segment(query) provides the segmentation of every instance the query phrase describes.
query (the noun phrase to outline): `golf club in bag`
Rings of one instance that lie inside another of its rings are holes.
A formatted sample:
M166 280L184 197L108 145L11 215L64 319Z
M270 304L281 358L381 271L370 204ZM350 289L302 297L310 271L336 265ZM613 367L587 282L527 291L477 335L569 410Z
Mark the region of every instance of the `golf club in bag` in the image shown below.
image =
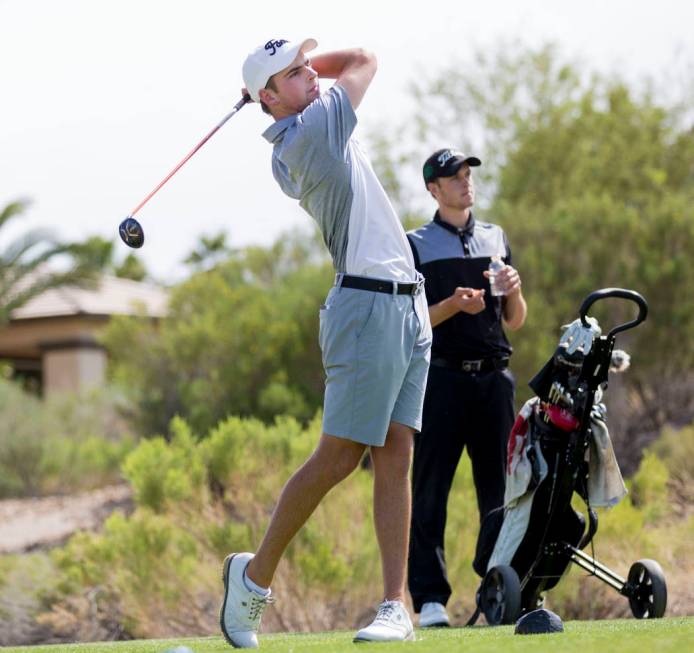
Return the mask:
M628 366L628 355L613 348L617 334L637 326L647 318L647 304L641 295L631 290L608 288L593 292L584 299L578 317L565 331L553 356L529 383L536 395L523 406L509 437L504 517L487 566L487 571L477 592L477 610L468 623L472 625L482 611L490 625L513 624L520 615L542 607L543 593L557 585L570 563L574 563L627 598L633 615L638 618L661 618L665 612L667 600L666 580L660 566L655 560L639 560L632 565L625 579L583 551L598 531L598 516L593 508L614 505L625 495L626 491L607 430L605 406L600 402L608 382L608 370L617 371ZM609 299L624 299L639 307L636 319L615 327L604 336L596 320L586 316L592 304ZM586 503L587 518L571 506L574 492Z

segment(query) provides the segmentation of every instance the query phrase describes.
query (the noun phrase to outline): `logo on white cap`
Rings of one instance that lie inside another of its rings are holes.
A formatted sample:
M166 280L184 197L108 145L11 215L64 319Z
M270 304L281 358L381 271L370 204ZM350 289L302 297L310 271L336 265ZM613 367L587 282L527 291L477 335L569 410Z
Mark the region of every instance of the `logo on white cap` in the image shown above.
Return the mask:
M279 72L291 64L299 53L309 51L317 47L317 43L313 38L293 43L285 39L270 39L249 54L243 64L242 72L245 85L247 90L254 101L259 102L259 91L266 86L270 77Z
M277 48L280 48L289 41L282 39L279 40L271 40L266 43L264 47L265 50L271 50L270 55L271 56L275 55Z

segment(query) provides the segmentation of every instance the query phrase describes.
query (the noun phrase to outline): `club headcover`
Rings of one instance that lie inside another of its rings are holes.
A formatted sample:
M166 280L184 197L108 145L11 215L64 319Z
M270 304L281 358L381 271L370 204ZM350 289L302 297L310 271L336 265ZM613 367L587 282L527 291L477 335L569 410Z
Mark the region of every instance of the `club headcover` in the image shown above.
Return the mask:
M532 611L526 614L517 621L515 629L515 634L537 634L563 632L564 630L562 620L558 615L547 609L541 608Z

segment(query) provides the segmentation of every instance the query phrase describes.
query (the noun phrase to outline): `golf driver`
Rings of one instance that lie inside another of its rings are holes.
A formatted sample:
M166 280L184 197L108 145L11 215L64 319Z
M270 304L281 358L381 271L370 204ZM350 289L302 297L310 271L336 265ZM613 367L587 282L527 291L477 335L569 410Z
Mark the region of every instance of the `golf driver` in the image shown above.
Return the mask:
M141 248L144 242L144 232L142 226L134 217L135 215L159 190L203 145L236 113L247 103L251 101L249 94L245 94L242 98L233 108L193 149L135 208L121 223L119 227L119 234L124 243L130 247L135 248Z

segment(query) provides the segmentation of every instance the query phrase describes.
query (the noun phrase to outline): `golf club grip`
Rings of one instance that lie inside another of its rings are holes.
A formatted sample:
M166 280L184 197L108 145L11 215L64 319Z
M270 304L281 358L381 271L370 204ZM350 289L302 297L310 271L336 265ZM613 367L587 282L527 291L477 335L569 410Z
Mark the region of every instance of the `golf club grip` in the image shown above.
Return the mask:
M133 217L160 189L204 144L237 112L247 103L251 101L250 95L245 94L242 98L224 118L196 145L185 157L140 203L134 210L130 212L129 217Z
M636 319L615 327L609 332L608 338L622 331L635 327L646 319L648 312L648 306L643 296L636 292L631 290L618 288L605 288L591 293L585 298L580 308L579 313L582 324L587 328L589 327L586 317L588 310L596 301L608 298L620 298L629 300L637 304L639 308L639 312Z

